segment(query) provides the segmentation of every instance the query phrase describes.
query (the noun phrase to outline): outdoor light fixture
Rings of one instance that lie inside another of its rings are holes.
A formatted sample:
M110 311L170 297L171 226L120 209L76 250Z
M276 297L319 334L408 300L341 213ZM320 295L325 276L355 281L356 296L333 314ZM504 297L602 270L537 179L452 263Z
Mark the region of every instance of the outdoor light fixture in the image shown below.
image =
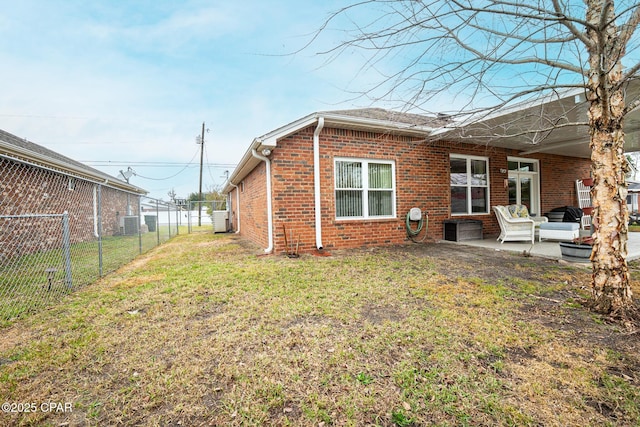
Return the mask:
M265 157L270 155L271 154L271 150L267 148L266 148L262 150L262 153Z

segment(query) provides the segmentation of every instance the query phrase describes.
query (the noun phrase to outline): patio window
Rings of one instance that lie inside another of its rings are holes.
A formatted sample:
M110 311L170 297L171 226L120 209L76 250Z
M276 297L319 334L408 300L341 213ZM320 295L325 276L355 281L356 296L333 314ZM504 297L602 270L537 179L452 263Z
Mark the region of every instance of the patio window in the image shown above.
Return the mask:
M454 155L450 155L450 181L451 213L455 215L472 214L487 214L489 211L489 189L488 158L472 156Z
M388 161L349 159L335 159L335 179L336 219L342 219L395 218L395 166L393 162Z

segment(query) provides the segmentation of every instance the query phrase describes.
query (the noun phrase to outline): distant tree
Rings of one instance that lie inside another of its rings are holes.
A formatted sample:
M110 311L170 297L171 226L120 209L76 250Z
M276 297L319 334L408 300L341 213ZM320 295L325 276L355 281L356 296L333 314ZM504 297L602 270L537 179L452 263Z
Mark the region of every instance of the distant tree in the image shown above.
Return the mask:
M187 201L193 202L197 202L202 200L201 199L199 192L192 192L191 194L190 192L187 198Z
M627 187L624 178L629 169L624 153L623 121L626 115L640 105L639 99L625 99L626 88L637 76L640 66L637 54L631 55L638 47L637 27L640 22L640 5L637 1L591 0L578 1L556 0L363 0L337 11L327 19L318 34L326 33L335 22L349 22L345 41L322 53L333 59L348 55L350 60L360 53L364 58L363 71L380 74L380 82L367 93L375 97L389 99L400 93L408 107L425 107L444 94L450 94L450 99L470 97L458 112L491 112L518 102L549 99L568 89L582 88L589 104L587 120L558 117L538 121L541 126L521 131L541 135L556 127L585 126L589 129L592 166L595 239L592 255L593 267L591 305L593 309L627 321L635 315L626 256L628 216L626 203Z
M627 173L626 178L629 180L634 180L636 179L636 175L638 171L637 153L632 153L634 154L627 154L626 157L627 161L629 165L629 170Z
M202 201L198 192L194 192L190 193L187 199L196 210L197 208L197 204L193 202L211 202L209 203L201 203L206 209L207 213L211 216L213 209L218 210L226 210L226 196L219 188L211 187L205 192L204 191L202 197Z
M166 194L168 195L171 202L174 203L175 203L176 199L176 193L174 188L173 188Z

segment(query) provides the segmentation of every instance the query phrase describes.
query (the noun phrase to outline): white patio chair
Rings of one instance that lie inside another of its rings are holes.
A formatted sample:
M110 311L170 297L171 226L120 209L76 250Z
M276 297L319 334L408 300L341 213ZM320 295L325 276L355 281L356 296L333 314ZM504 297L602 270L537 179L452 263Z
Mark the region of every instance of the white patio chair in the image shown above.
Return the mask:
M591 225L591 213L592 209L591 192L591 186L584 185L583 180L579 179L580 180L576 180L576 192L578 200L579 208L583 210L583 214L581 218L581 223L582 229L586 230L590 229Z
M535 237L535 221L529 217L520 217L514 218L505 206L494 206L493 208L499 223L501 230L498 240L502 243L505 241L530 241L534 245Z

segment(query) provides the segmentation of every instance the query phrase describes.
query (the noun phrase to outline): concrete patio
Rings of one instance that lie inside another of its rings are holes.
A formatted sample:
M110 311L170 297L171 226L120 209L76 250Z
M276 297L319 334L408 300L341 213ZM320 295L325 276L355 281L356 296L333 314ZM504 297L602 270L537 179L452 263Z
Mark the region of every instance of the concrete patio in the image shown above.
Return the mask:
M521 253L525 251L530 252L531 256L536 256L554 259L561 259L561 254L558 241L544 240L541 242L536 241L534 245L529 242L506 242L502 244L496 240L496 236L489 236L482 240L472 240L460 242L446 242L448 243L472 246L481 247L493 250L501 250ZM636 259L640 259L640 233L631 231L628 235L628 246L627 244L628 253L627 260L631 261Z

